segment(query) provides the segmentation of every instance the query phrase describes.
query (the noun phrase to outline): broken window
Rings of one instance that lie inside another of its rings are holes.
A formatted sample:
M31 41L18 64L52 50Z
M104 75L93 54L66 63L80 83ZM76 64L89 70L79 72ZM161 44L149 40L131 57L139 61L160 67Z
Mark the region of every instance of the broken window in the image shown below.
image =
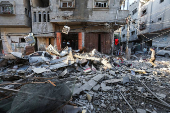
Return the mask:
M132 13L133 15L137 12L137 8L133 10Z
M164 0L160 0L160 3L164 2Z
M134 35L135 33L135 31L133 31L132 30L131 35Z
M158 22L162 20L162 18L158 18Z
M43 15L43 22L46 22L46 12L44 10Z
M143 16L147 14L147 13L146 9L142 11L142 15L140 16Z
M21 43L25 43L26 42L24 38L20 38L19 41Z
M39 17L39 22L41 22L41 12L38 13Z
M48 11L47 14L47 22L50 22L50 15Z
M142 30L146 29L146 23L144 21L141 25L140 23L139 29Z
M96 1L94 2L95 4L94 5L96 8L101 7L105 8L110 7L108 5L108 1Z
M49 7L49 0L31 0L34 1L32 2L36 4L34 4L35 6L36 7Z
M27 10L27 8L25 8L25 15L28 15Z
M34 22L36 22L36 12L34 12Z
M28 15L31 19L31 13L29 9L28 11Z
M70 8L74 7L74 0L72 1L63 1L65 0L61 1L61 7L64 8Z
M13 14L13 6L10 2L6 1L2 1L0 4L0 13L3 14Z

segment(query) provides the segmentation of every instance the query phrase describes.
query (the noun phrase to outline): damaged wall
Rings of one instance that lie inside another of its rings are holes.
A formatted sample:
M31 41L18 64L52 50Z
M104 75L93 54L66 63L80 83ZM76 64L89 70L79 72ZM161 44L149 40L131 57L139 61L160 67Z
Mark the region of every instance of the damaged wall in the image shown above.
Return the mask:
M12 51L24 52L24 48L26 45L25 41L24 43L23 40L24 42L23 38L28 35L29 32L31 32L31 28L1 28L2 41L4 52L7 53L9 52L9 49ZM22 41L21 39L22 37Z
M169 0L165 0L162 2L159 1L161 0L153 0L155 1L150 1L145 4L142 6L140 6L139 11L139 30L140 28L140 24L144 22L146 26L145 27L145 28L140 30L138 34L139 34L139 35L148 33L153 32L157 32L162 30L165 29L169 28L170 26L168 23L167 25L167 21L170 17L169 12L170 8L169 10L170 1ZM146 12L144 15L143 12L145 9L146 11Z
M108 3L109 7L100 8L96 8L94 5L94 1L92 0L76 0L75 3L75 7L69 9L61 7L61 3L60 0L51 0L51 7L53 10L54 11L50 14L51 18L51 22L65 22L69 20L70 21L81 21L102 22L116 22L114 21L120 22L124 22L124 18L127 16L128 12L129 11L124 10L119 12L120 2L120 0L117 0L115 3L115 0L108 0ZM66 17L67 19L64 18ZM105 18L106 17L108 18Z
M51 37L52 38L46 37L47 38L43 37L38 37L37 40L38 45L38 49L39 51L41 47L45 47L45 48L49 46L51 44L53 47L55 43L55 39Z
M29 7L26 5L24 4L28 4L29 0L10 0L10 2L13 6L13 13L7 14L0 14L0 27L7 27L5 26L13 27L17 27L15 26L22 27L31 27L31 20L28 14L27 16L25 13L25 8L27 8L27 14L28 12ZM0 4L3 1L5 0L0 0Z

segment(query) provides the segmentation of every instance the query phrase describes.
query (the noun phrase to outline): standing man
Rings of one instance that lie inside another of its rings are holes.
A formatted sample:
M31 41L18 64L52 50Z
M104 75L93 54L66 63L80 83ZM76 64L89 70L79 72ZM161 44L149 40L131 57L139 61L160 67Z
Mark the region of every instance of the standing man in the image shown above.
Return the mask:
M151 57L150 62L152 65L153 66L157 66L154 64L156 55L155 53L155 50L151 48L150 49L151 53Z

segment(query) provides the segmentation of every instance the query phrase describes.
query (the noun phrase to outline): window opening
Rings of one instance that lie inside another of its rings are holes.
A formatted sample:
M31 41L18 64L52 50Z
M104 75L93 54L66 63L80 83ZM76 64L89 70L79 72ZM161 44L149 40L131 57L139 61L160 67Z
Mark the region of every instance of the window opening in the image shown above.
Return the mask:
M39 22L41 22L41 12L37 13L39 14Z
M43 12L43 22L46 22L46 12Z
M36 22L36 12L34 12L34 22Z

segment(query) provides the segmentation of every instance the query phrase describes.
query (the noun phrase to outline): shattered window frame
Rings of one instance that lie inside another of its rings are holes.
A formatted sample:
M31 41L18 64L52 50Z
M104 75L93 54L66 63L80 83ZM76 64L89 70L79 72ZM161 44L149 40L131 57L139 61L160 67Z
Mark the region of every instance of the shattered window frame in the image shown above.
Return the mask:
M164 2L164 0L160 0L160 3Z
M14 6L11 4L0 4L0 14L13 14Z
M135 8L132 12L133 15L137 13L137 8Z
M26 43L26 40L23 38L19 38L19 42L22 43Z
M142 13L141 17L147 14L147 9L143 9L142 12Z
M68 1L64 0L60 0L60 8L75 8L75 0Z
M162 21L162 20L161 16L159 19L158 17L158 22Z
M109 0L102 1L96 0L94 0L94 8L109 8Z

